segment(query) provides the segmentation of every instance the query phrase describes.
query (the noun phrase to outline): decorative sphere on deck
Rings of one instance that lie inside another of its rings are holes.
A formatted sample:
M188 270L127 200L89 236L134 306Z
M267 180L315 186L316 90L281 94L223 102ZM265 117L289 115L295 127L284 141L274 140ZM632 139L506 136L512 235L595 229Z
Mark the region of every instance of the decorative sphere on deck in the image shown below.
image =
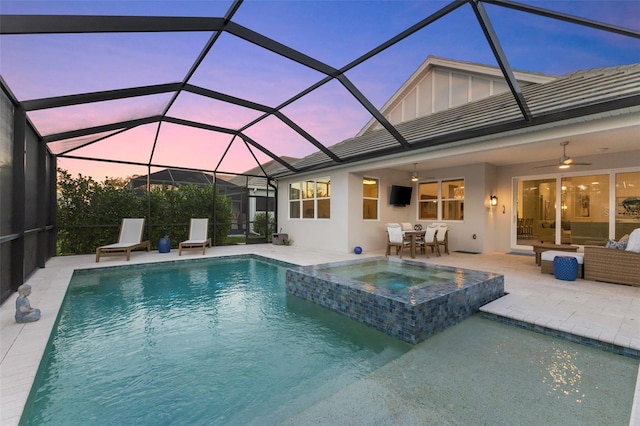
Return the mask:
M359 255L360 254L362 253L362 248L360 246L356 246L354 249L354 253Z

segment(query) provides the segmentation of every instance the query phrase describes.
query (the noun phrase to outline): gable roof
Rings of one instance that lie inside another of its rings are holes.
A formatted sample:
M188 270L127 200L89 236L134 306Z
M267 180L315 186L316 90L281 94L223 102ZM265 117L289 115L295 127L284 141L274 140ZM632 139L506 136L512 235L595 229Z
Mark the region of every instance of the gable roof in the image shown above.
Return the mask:
M422 82L422 80L436 69L451 71L457 71L469 74L475 74L484 77L501 79L506 85L506 81L502 72L499 67L486 65L468 61L462 61L438 57L430 55L427 58L389 99L380 109L381 113L386 116L413 90ZM513 70L514 77L522 85L526 85L536 83L546 83L556 79L559 77L546 74ZM378 122L372 118L362 129L356 136L360 136L365 133L379 127Z
M345 140L328 148L344 161L338 164L321 152L316 152L293 164L298 170L311 170L405 152L409 149L428 148L509 131L531 131L537 126L579 118L599 113L611 113L629 108L640 111L640 63L628 65L586 70L570 73L544 84L532 84L522 88L523 95L527 100L533 118L529 122L524 118L511 93L500 94L438 112L396 125L397 129L409 144L409 148L404 147L384 129L371 131L356 137ZM278 176L289 175L285 170L279 170Z

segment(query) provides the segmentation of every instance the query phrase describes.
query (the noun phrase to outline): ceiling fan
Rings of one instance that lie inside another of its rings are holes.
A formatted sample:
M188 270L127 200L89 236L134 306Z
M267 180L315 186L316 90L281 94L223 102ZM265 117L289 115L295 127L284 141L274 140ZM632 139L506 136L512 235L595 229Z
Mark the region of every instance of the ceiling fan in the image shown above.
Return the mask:
M569 141L564 141L559 144L563 147L563 154L559 159L558 163L534 167L534 168L557 167L560 169L566 169L572 166L584 166L591 165L591 163L583 162L574 162L574 160L566 154L566 147L569 143Z
M425 177L420 178L417 171L417 163L414 163L414 169L411 175L411 182L419 182L421 178L422 179L425 180L430 180L435 179L435 178L431 176Z
M418 174L417 171L417 163L414 163L414 170L411 176L411 181L414 182L418 182L419 180Z

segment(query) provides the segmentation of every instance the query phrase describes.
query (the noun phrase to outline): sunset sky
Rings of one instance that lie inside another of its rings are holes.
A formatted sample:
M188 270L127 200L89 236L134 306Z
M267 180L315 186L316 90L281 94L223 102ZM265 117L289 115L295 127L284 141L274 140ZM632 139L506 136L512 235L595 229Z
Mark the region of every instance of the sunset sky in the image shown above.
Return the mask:
M181 32L177 33L0 35L0 74L20 101L74 94L182 81L210 37L210 32ZM449 3L441 1L245 1L231 20L336 68L343 67ZM487 4L487 12L513 69L559 75L576 70L640 62L640 40L560 22ZM347 72L346 77L379 109L429 55L490 65L497 65L469 4L464 6ZM274 108L323 78L322 74L251 44L228 33L223 33L188 83ZM239 173L256 166L254 158L242 142L236 138L221 164L220 159L232 140L228 134L192 129L173 124L162 124L156 148L152 150L158 124L148 124L68 153L72 155L145 163L159 164ZM284 114L327 147L355 135L372 117L339 82L334 81L282 109ZM223 17L232 3L228 1L1 1L1 14L52 14ZM27 113L43 136L79 128L156 115L163 111L172 94L164 94ZM237 130L262 113L189 93L182 92L169 112L170 116ZM522 1L528 4L640 31L640 1ZM245 134L279 156L303 157L318 149L273 116L246 130ZM101 180L108 176L127 176L147 173L147 168L61 158L58 165L74 174L81 173ZM82 141L50 143L51 150L58 154ZM253 150L259 162L269 161L268 156Z

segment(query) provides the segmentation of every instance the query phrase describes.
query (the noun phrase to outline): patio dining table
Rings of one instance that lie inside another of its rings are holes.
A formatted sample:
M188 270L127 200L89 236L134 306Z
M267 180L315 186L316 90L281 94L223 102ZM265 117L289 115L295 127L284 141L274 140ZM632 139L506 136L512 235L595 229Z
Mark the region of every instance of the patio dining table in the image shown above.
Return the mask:
M408 231L403 231L403 232L405 236L409 236L411 240L410 246L410 250L411 258L415 258L416 256L416 244L417 238L421 236L424 237L426 233L426 231L422 230L406 230Z

